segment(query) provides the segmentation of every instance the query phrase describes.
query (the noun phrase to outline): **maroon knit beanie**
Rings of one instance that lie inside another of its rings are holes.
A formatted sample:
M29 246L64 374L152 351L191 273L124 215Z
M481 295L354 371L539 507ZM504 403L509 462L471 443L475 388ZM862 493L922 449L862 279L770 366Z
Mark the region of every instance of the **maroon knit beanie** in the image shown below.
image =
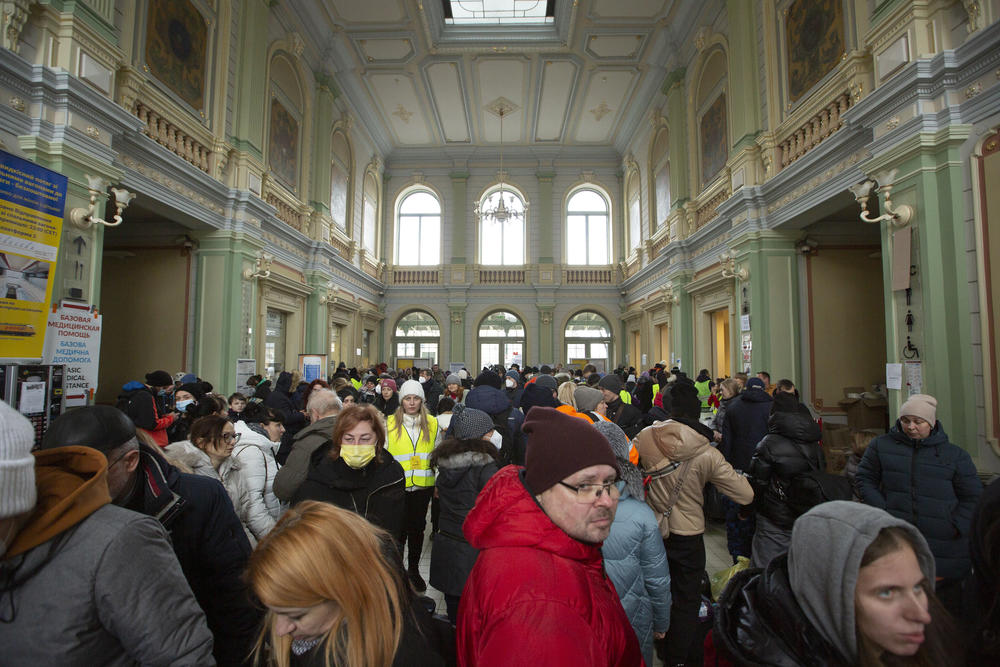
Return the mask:
M620 477L621 472L616 458L606 437L588 422L561 412L553 408L537 406L531 409L521 428L529 436L527 442L525 482L533 494L542 493L562 480L583 469L600 464L611 466Z

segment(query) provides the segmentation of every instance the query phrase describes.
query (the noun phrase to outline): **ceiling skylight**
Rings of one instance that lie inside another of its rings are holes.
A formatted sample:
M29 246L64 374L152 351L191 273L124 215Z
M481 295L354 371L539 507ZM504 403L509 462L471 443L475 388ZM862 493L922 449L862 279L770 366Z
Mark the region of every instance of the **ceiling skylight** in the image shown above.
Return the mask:
M449 25L541 25L553 23L555 0L443 0L445 23Z

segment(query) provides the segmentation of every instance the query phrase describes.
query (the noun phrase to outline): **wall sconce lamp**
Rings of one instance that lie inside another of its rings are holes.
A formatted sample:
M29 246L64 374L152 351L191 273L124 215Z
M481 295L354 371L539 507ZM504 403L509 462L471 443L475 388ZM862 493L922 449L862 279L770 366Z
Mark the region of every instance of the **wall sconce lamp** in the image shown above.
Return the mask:
M109 183L103 178L86 175L90 197L89 206L85 208L73 208L70 212L69 221L80 229L87 229L96 224L111 227L119 226L122 222L122 212L130 203L136 195L123 188L110 188L115 202L116 212L113 218L115 222L109 222L94 215L96 207L97 199L108 187Z
M795 247L797 253L807 256L817 255L819 243L815 240L808 236L796 242Z
M271 272L270 268L274 258L262 252L256 258L254 269L245 269L242 275L245 280L260 279L264 279L269 277Z
M867 223L879 223L883 221L891 221L894 226L901 227L909 223L916 211L912 206L904 204L894 208L891 201L891 191L898 170L894 168L875 175L874 179L869 178L849 188L861 207L860 219ZM876 218L871 218L868 214L868 207L867 202L873 191L884 193L884 206L886 213Z
M327 283L327 284L325 293L321 294L318 300L320 305L325 305L336 300L336 290L333 282L331 281Z
M741 281L747 281L750 273L746 267L737 267L736 264L735 254L731 250L727 250L719 255L719 260L722 267L722 274L723 278L735 278Z

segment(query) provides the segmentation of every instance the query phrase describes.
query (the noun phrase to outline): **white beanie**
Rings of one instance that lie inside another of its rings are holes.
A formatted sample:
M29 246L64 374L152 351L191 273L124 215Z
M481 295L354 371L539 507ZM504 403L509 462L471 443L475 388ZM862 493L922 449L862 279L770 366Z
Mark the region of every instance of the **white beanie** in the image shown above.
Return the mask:
M34 467L34 458L31 454L35 433L31 422L5 402L0 401L0 519L16 516L32 510L36 503L36 493Z
M425 400L425 396L423 388L420 382L415 380L410 379L403 383L399 390L399 399L402 400L408 396L415 395L419 397L422 401Z
M900 407L899 416L915 416L920 418L927 422L933 427L936 423L936 414L937 400L933 396L925 394L914 394Z

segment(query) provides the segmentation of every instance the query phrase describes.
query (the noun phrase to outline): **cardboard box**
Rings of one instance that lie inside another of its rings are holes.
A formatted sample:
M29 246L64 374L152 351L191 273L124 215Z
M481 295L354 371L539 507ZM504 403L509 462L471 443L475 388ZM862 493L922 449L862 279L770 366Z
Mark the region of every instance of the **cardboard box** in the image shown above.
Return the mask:
M876 398L845 398L837 403L845 411L849 428L855 430L863 430L868 429L884 431L888 431L888 404L885 398L880 397Z

